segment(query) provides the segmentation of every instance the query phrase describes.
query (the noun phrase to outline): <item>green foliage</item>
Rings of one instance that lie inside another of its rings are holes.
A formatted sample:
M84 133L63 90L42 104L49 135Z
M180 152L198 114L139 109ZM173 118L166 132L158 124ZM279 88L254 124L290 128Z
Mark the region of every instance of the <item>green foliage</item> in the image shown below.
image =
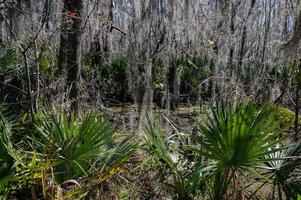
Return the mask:
M0 157L0 178L3 178L11 173L11 169L13 164L13 159L9 153L7 149L7 148L10 144L11 132L12 126L12 122L3 116L2 112L0 112Z
M8 181L6 186L7 193L9 196L13 196L19 199L21 198L28 199L34 198L33 195L42 198L44 192L48 189L50 189L46 187L46 182L52 178L51 175L45 172L53 167L49 161L37 159L35 154L31 155L31 154L25 151L14 149L15 153L19 154L18 159L14 158L18 164L14 167L14 171L12 175ZM50 186L48 183L48 187Z
M263 66L250 66L246 68L247 69L243 71L241 75L241 80L246 84L250 84L251 81L258 75L258 71L260 71L260 75L263 79L264 77L264 82L263 87L267 87L266 88L275 86L275 85L287 88L289 90L296 87L298 84L298 79L299 75L297 67L298 67L296 60L290 59L287 62L282 65L277 65L267 64Z
M285 62L285 65L281 67L276 67L277 75L276 77L281 80L281 81L284 85L285 86L297 87L299 80L299 73L297 69L298 67L298 65L295 60L288 60L286 64Z
M16 110L20 111L20 107L23 105L19 102L25 101L25 95L26 81L25 83L26 78L26 74L25 74L21 64L22 62L22 58L19 52L14 47L1 46L0 49L0 103L14 104L9 110L11 111ZM18 102L18 104L14 103Z
M82 67L81 72L84 77L88 76L86 77L88 77L92 75L93 75L92 63L91 62L91 58L89 56L85 56L82 61ZM93 72L95 73L97 73L97 72Z
M13 70L20 61L21 56L15 48L11 47L1 46L0 49L0 72L2 72L10 69Z
M215 70L215 65L214 61L204 54L199 56L194 59L185 58L181 58L177 59L176 64L177 68L176 69L176 75L181 81L181 87L186 93L192 89L198 86L199 83L209 77L212 76ZM153 73L153 81L152 79L154 89L162 90L165 86L166 79L168 70L168 66L164 63L162 59L157 59L154 64Z
M0 162L0 198L4 198L4 199L8 196L13 196L18 197L18 195L22 195L18 198L27 198L28 195L23 195L31 190L33 186L39 186L41 181L42 175L42 171L51 168L47 162L41 162L37 160L35 155L27 152L22 149L15 147L12 142L12 138L13 134L17 131L18 125L17 121L13 120L13 115L5 111L0 111L0 134L1 138L0 145L0 151L1 155Z
M212 105L211 112L206 113L200 117L200 121L198 123L199 131L204 136L193 136L193 138L200 146L200 148L196 149L196 152L211 160L211 164L214 168L215 173L213 192L214 190L213 199L223 199L227 191L229 185L234 179L235 173L249 170L257 167L269 161L275 160L265 157L278 150L270 150L275 145L282 141L276 137L283 131L277 129L280 122L278 122L273 120L273 109L270 105L266 104L259 108L256 104L252 103L241 102L236 104L222 102L213 107Z
M118 56L110 60L103 62L99 69L100 69L100 75L106 79L112 79L112 80L114 83L113 87L118 87L115 85L122 85L126 77L126 73L127 65L125 58L119 57Z
M290 110L283 107L278 106L275 111L275 118L276 120L280 120L282 122L281 124L282 126L286 126L293 127L295 122L295 117L296 117L294 112ZM301 118L299 115L298 122L301 126Z
M122 200L127 200L129 196L128 191L124 188L120 188L119 193L119 199Z
M297 199L301 186L301 164L300 160L301 148L300 142L287 147L281 144L285 138L280 136L285 118L279 117L279 109L267 103L261 106L251 102L239 102L235 104L226 102L220 102L212 106L209 111L200 116L198 122L198 132L191 136L180 132L176 129L169 135L163 130L158 121L148 116L142 135L145 143L143 147L150 156L134 157L128 164L129 168L126 172L121 169L138 147L132 137L121 137L116 134L116 126L103 116L93 113L80 117L58 110L40 112L36 114L34 126L19 127L27 123L26 116L18 121L12 120L12 116L1 111L0 118L0 173L0 198L11 196L18 198L44 198L51 190L54 198L57 191L63 189L62 199L70 199L88 197L100 185L119 179L112 179L117 173L129 180L144 177L143 181L136 183L136 190L126 185L118 185L118 194L121 199L132 198L132 192L139 193L157 194L152 189L157 188L142 185L160 183L160 192L172 192L172 198L185 200L199 198L224 199L239 198L239 193L247 187L240 180L245 176L263 179L263 184L272 184L271 196L282 196L284 193L287 199ZM14 138L20 129L24 129L25 136L19 141ZM143 171L145 163L151 165ZM257 189L251 188L252 192L256 193Z
M126 74L127 64L124 58L120 57L118 57L114 59L111 64L113 71L113 77L116 81L118 79L125 80L126 78Z
M63 111L55 112L43 112L36 114L35 123L36 130L31 126L26 130L33 132L31 138L27 133L25 141L23 138L17 145L13 145L10 138L17 129L12 129L13 123L1 114L0 132L1 136L0 151L1 155L0 160L0 174L1 178L0 183L0 198L4 197L8 195L18 198L32 198L36 197L41 198L50 190L53 192L59 187L69 181L77 183L81 181L92 181L83 187L77 188L67 193L65 198L77 197L96 187L116 174L120 172L120 168L135 151L137 146L132 137L126 137L116 136L116 126L105 118L93 113L88 115L81 120L73 115L69 116Z
M301 179L300 175L301 169L301 162L300 158L301 152L301 142L289 146L287 149L280 149L279 145L276 146L275 150L279 150L265 157L271 160L266 163L269 179L273 179L273 187L277 187L277 191L283 190L288 200L289 199L296 199L299 193L301 195ZM279 199L282 194L279 191Z
M204 167L205 165L201 156L197 157L194 164L186 157L189 151L185 151L183 147L183 143L185 140L185 136L179 133L171 136L167 138L164 135L160 125L152 119L148 117L145 130L143 133L144 140L147 147L147 151L151 156L155 160L159 167L160 178L161 182L167 185L171 185L174 190L177 199L184 200L192 199L196 196L200 194L201 190L204 189L204 180L206 179ZM166 180L170 177L174 180L170 184ZM176 142L178 141L174 138L180 138L180 141Z
M119 101L123 101L127 90L127 84L126 71L128 66L125 58L117 56L110 59L103 59L99 65L100 66L92 66L91 58L87 57L84 59L82 73L84 78L90 81L92 80L95 82L97 82L90 86L100 90L97 92L101 92L103 98L112 99Z
M13 166L14 162L13 158L10 154L9 149L7 149L11 147L11 142L10 140L11 136L12 122L4 116L3 112L0 108L0 198L3 193L4 193L9 182L13 177Z
M0 145L0 151L1 155L0 162L0 197L4 199L7 195L11 195L19 191L28 189L29 190L31 186L35 185L38 178L37 174L40 173L40 169L38 170L34 165L34 160L27 162L25 161L31 159L29 155L25 153L20 149L16 149L12 142L12 137L16 130L17 126L16 122L13 118L12 115L5 111L0 112L0 134L1 138Z
M165 86L166 79L167 73L168 68L165 65L163 60L161 59L157 59L156 61L155 59L152 75L153 73L152 80L152 84L154 89L159 90L163 90Z
M116 127L106 119L96 114L89 114L82 122L72 114L69 118L65 112L59 111L56 113L47 113L39 116L36 125L39 134L30 139L28 143L34 152L46 156L43 158L49 160L54 160L56 180L60 183L70 179L77 179L78 177L82 177L86 178L94 176L107 168L111 168L121 164L123 162L135 151L135 144L133 144L130 136L117 143L114 141L117 139L114 135L116 131Z
M207 78L213 75L215 70L215 65L212 59L208 59L210 58L208 56L204 54L199 56L193 60L188 59L184 59L178 60L178 65L182 66L183 67L182 80L182 88L191 89L192 89L198 86L198 84Z
M51 47L49 44L43 44L41 47L41 51L42 53L40 57L39 63L40 65L40 69L45 72L49 72L50 69L53 64L54 60L52 56Z

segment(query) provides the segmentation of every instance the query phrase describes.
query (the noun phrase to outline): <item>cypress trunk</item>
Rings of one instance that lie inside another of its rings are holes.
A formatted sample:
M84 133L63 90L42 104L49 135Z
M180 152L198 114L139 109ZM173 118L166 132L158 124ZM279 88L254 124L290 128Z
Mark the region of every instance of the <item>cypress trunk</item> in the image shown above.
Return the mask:
M72 1L68 0L65 0L64 3L62 23L61 38L59 57L59 66L60 70L63 75L67 74L67 92L69 92L69 99L71 103L71 110L75 112L79 111L78 110L78 100L80 92L80 84L81 62L81 41L83 18L83 1L81 0Z

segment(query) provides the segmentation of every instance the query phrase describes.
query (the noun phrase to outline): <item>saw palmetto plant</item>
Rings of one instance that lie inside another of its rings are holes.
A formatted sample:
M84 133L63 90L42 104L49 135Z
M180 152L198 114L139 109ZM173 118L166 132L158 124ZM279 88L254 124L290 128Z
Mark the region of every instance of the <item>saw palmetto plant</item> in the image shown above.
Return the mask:
M93 114L88 115L82 122L73 115L69 118L64 111L56 114L44 115L38 119L36 125L38 132L36 137L32 138L32 142L31 147L38 152L45 155L56 162L56 170L58 178L63 181L66 180L83 175L88 177L89 175L94 174L100 169L105 170L106 166L111 167L122 162L134 152L136 144L130 142L132 142L131 138L126 138L116 143L116 126L103 117Z
M184 146L187 135L177 132L170 136L169 137L165 136L163 131L158 121L155 120L148 116L143 134L144 140L146 145L146 149L149 155L158 163L160 174L160 179L163 184L167 185L172 187L175 193L175 199L185 200L192 199L197 196L204 192L205 182L207 172L205 169L205 164L203 160L202 156L198 155L193 161L188 158L189 151L186 151ZM166 182L170 177L173 181L170 183Z
M274 149L280 149L280 150L272 153L266 156L271 161L266 162L264 167L267 171L266 175L272 182L273 188L271 196L273 197L277 194L278 198L281 200L284 192L286 199L297 199L297 196L301 194L301 178L300 174L301 168L301 142L293 144L287 148L281 150L278 144Z
M0 193L4 192L5 188L13 175L13 172L12 168L14 163L14 159L13 158L10 154L11 142L10 140L11 136L12 123L8 118L4 116L4 115L1 109L0 112Z
M31 127L32 132L31 136L27 136L25 140L18 145L13 145L11 138L13 131L13 122L8 118L1 115L0 132L0 151L1 155L0 160L0 195L8 195L13 194L17 197L31 194L31 198L41 196L48 197L57 195L60 189L71 183L76 183L78 187L74 187L65 194L66 198L73 198L86 192L100 185L121 171L122 166L132 155L137 150L137 145L132 136L124 137L117 135L116 130L116 126L104 117L97 114L90 114L82 119L73 115L69 116L64 111L50 112L42 112L36 114L35 125L35 130ZM84 186L80 186L81 181L85 183ZM25 192L31 190L31 193Z
M95 184L100 184L117 173L122 164L135 152L137 146L132 137L127 137L123 138L116 136L116 128L114 124L110 122L105 118L96 114L90 114L81 120L73 115L69 117L65 112L59 111L56 113L45 113L38 116L35 124L37 132L34 136L29 138L27 144L41 159L47 160L53 162L53 171L56 182L61 184L70 180L77 180L96 179ZM75 194L81 193L79 190Z
M225 198L230 184L239 185L237 178L240 173L249 171L267 162L275 159L266 156L281 149L270 149L282 141L278 137L282 130L278 129L279 122L273 120L273 107L267 104L260 107L253 103L242 102L235 105L231 103L220 102L213 106L210 111L199 117L198 126L201 136L193 136L193 139L199 144L199 148L195 149L196 153L200 154L209 159L214 169L213 178L212 199L221 199ZM235 190L230 193L235 193ZM236 188L238 191L240 188Z

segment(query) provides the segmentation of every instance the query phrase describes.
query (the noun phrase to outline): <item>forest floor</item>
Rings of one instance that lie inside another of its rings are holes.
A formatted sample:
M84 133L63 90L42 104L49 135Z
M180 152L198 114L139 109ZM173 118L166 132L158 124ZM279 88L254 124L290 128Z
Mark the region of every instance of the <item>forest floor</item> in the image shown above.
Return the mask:
M161 123L166 130L173 127L182 132L191 132L194 126L195 122L195 116L196 118L202 109L198 106L191 106L183 105L174 110L170 110L158 108L153 108L153 113L155 116ZM126 132L131 132L135 130L138 126L139 114L136 105L132 104L133 105L121 106L116 106L110 107L105 110L105 113L109 115L118 125L121 131Z
M196 127L196 119L202 111L202 110L206 110L206 106L197 106L181 105L175 110L162 109L157 107L153 107L153 113L156 119L159 120L164 132L168 135L172 134L176 131L182 133L191 134L191 133L195 134L197 132ZM112 106L107 108L103 110L106 115L116 123L121 134L127 134L136 132L138 127L139 115L137 105L133 104L128 104L124 106ZM288 109L282 107L278 107L276 114L276 118L281 118L284 120L280 127L289 127L289 130L285 134L293 136L294 132L295 120L295 113ZM301 115L299 115L299 127L301 127ZM293 140L288 140L290 144ZM293 138L292 136L288 138ZM300 132L299 135L300 138Z
M197 127L195 121L199 114L201 113L202 109L200 106L192 106L182 105L173 111L165 109L155 108L153 109L153 113L157 119L159 119L163 129L167 135L173 134L175 129L182 133L195 133L195 128ZM136 105L128 105L124 106L115 106L109 107L105 109L105 113L117 124L121 133L129 134L135 132L137 128L139 117L138 119L139 114ZM242 180L247 180L245 179L253 180L249 188L245 189L251 193L252 195L252 191L258 190L257 196L264 197L268 198L268 195L273 188L269 185L265 185L261 182L255 179L252 175L251 177L242 177ZM140 188L136 185L142 185L146 188L152 188L153 191L159 190L157 187L153 186L153 182L148 183L148 181L152 180L155 175L149 171L141 183L131 183L131 188ZM145 155L141 152L136 155L145 162ZM293 120L294 112L287 110L292 118L290 119ZM300 126L301 124L301 116L299 116L300 120ZM126 166L130 168L134 166ZM136 179L136 176L131 178ZM139 172L136 173L139 174Z

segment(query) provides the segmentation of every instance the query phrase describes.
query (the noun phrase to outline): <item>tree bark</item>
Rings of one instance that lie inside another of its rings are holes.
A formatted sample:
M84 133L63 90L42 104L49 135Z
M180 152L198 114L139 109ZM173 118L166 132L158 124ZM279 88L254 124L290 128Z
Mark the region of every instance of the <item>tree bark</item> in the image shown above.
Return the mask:
M299 113L300 105L300 101L299 97L300 99L301 82L301 59L299 59L299 63L298 76L298 84L296 90L296 100L295 105L296 103L295 108L295 134L294 139L297 143L298 140L299 132L300 132L299 125Z
M71 103L71 110L78 113L78 104L80 91L81 55L81 42L83 18L84 14L83 13L84 6L83 5L83 0L72 1L70 0L65 0L64 2L62 23L61 38L59 57L59 67L62 74L67 73L67 88L69 92L69 99Z
M252 11L255 5L256 1L257 0L252 0L251 3L247 16L243 25L242 32L241 40L240 45L239 54L238 63L236 71L237 77L241 76L240 75L243 62L243 58L245 54L245 47L247 39L247 24L248 20L252 13Z
M171 59L168 74L168 86L170 99L170 106L171 110L175 110L178 107L179 101L180 90L178 78L176 58L174 57L172 58Z
M20 23L21 5L21 0L17 0L16 3L16 5L10 5L9 9L8 10L9 20L10 26L15 35L16 36L11 36L12 40L16 39L14 37L18 38L19 40L20 30Z
M268 42L268 38L270 33L271 22L272 6L270 0L269 2L269 6L268 10L266 14L265 23L265 30L263 40L262 54L261 59L260 65L261 65L260 73L261 75L264 71L266 64L265 65L266 51Z
M169 62L169 66L167 76L167 104L167 109L175 110L178 105L179 91L179 86L177 83L177 44L177 32L176 34L177 28L177 3L173 0L169 0L170 13L169 17L170 27L169 39L170 43L170 52L169 56L170 56Z

